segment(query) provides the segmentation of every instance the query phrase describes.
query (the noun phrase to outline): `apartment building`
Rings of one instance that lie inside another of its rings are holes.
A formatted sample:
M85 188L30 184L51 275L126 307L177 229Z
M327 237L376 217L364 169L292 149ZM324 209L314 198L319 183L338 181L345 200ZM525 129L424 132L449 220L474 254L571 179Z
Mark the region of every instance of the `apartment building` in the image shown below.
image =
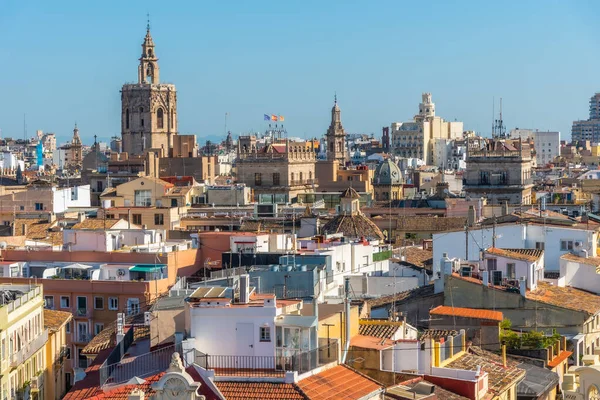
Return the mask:
M2 393L2 399L23 399L31 397L41 399L46 399L44 380L45 376L44 372L47 368L45 353L45 347L48 340L48 331L44 326L44 293L41 285L31 285L26 282L23 284L0 284L0 301L2 305L0 309L0 382Z
M63 311L44 309L44 328L48 330L48 339L45 350L46 364L45 381L46 385L46 400L61 399L70 390L72 379L72 374L66 371L71 367L71 355L67 335L67 327L71 322L73 318L72 313Z

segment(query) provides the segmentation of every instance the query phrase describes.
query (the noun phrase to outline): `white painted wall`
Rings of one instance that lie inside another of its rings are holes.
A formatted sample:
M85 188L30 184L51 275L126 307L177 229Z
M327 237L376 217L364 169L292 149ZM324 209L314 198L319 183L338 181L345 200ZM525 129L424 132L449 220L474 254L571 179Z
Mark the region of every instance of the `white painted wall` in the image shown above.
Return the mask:
M83 185L81 186L76 186L69 188L52 188L53 204L53 213L64 213L68 208L87 207L91 207L90 189L90 185Z
M546 271L560 271L559 258L569 250L561 250L561 240L579 241L583 244L581 248L587 250L589 256L596 256L597 232L567 227L530 224L526 225L514 224L516 225L501 225L496 228L496 248L536 248L536 242L544 242L544 266ZM433 235L433 256L434 264L439 262L446 252L450 258L465 258L465 235L464 231L439 233ZM480 260L480 249L492 248L492 227L482 229L471 229L469 236L469 260Z
M382 370L399 372L406 371L416 371L420 374L427 374L431 372L431 345L430 341L425 341L425 350L421 350L421 342L416 340L405 340L395 344L392 348L388 349L382 351Z
M561 259L560 260L560 276L564 278L564 285L588 291L593 293L600 294L600 274L596 273L596 266L585 264L570 260Z
M497 266L496 271L502 271L503 278L516 279L520 279L521 277L525 277L527 281L527 289L532 290L536 290L538 282L544 278L544 270L543 257L539 263L520 260L499 256L495 254L489 254L485 253L485 259L480 262L481 268L487 270L487 259L496 259ZM508 269L507 264L514 263L515 265L515 274L514 278L508 278ZM489 274L489 283L493 282L492 271Z
M350 282L352 290L355 295L384 296L402 292L413 289L418 287L418 278L414 277L407 277L403 278L399 277L381 276L370 276L366 274L364 275L352 275L350 278Z

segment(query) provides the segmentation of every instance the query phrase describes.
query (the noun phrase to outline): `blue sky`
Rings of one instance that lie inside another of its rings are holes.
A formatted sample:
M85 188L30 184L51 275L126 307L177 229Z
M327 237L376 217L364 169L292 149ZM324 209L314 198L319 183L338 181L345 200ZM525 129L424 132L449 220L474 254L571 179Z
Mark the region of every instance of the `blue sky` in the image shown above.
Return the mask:
M600 64L600 3L592 1L509 1L504 2L450 1L234 1L42 1L0 0L0 128L3 136L22 137L24 112L30 136L37 129L56 133L62 141L70 135L76 120L85 143L91 143L94 133L103 139L120 134L120 88L123 83L137 81L137 69L148 11L163 81L177 84L180 133L195 133L199 138L224 134L224 113L229 112L228 129L237 134L264 129L263 113L284 114L289 135L304 137L321 136L327 129L334 92L337 91L344 126L348 132L380 134L382 126L411 119L417 110L421 92L432 92L438 116L465 121L465 127L488 135L492 122L492 97L503 97L506 126L559 130L568 138L573 119L587 118L589 97L600 88L597 69Z

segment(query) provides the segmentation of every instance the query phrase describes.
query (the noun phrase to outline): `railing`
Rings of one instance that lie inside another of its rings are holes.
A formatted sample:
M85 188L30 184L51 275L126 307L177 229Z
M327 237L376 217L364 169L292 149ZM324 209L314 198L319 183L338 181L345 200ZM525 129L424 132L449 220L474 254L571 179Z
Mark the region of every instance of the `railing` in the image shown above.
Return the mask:
M82 343L87 343L91 340L93 336L89 333L77 333L75 336L75 342Z
M25 344L21 349L15 352L11 356L11 366L14 367L21 365L39 350L44 347L48 339L48 330L44 330L39 336L29 343Z
M71 348L66 345L62 345L60 350L56 357L56 359L54 363L56 369L60 368L63 364L65 359L68 359L70 354L70 349Z
M81 317L89 317L91 313L91 311L86 308L77 308L76 312L76 316Z
M290 180L288 186L294 186L307 185L318 184L318 180L316 179L305 179L301 180Z
M277 349L277 356L259 356L209 355L196 350L194 352L194 363L203 368L213 370L217 376L269 377L284 377L286 372L291 371L296 371L300 374L305 373L314 369L332 362L338 361L339 357L337 340L331 340L329 344L304 352L298 352L293 355L293 350L281 349Z
M22 296L9 303L8 304L8 311L9 313L15 310L28 301L32 299L41 294L41 290L40 287L36 287L36 288L26 293ZM16 286L15 289L17 289Z
M110 364L105 363L99 368L100 386L111 385L117 385L128 381L134 377L142 378L146 376L152 375L165 370L169 367L173 353L177 352L181 353L181 344L166 347L135 357L130 360L124 359L116 363Z

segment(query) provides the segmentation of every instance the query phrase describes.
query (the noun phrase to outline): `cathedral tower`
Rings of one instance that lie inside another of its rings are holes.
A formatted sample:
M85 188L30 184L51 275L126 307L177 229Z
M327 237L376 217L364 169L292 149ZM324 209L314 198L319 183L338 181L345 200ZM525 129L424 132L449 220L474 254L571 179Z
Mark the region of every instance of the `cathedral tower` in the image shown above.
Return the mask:
M139 60L138 73L138 82L134 84L124 84L121 91L122 107L122 141L123 151L133 155L143 155L148 149L162 149L164 157L170 155L173 142L173 136L177 134L177 101L175 85L159 83L159 67L154 44L148 23L146 35L142 44L142 54Z
M346 159L346 142L345 144L346 134L341 122L341 111L337 102L337 96L335 96L334 106L331 111L332 116L331 119L331 123L326 133L327 151L327 161L338 161L340 166L344 166Z

